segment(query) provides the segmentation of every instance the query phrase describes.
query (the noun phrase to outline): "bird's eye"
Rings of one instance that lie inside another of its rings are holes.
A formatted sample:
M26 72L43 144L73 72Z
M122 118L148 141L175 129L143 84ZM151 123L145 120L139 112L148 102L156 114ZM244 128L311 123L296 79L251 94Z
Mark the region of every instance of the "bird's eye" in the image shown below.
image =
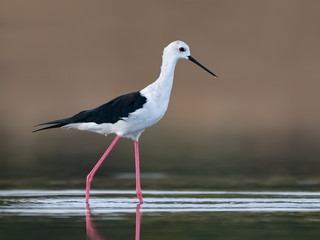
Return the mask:
M184 52L185 50L185 48L184 47L180 47L179 50L180 52Z

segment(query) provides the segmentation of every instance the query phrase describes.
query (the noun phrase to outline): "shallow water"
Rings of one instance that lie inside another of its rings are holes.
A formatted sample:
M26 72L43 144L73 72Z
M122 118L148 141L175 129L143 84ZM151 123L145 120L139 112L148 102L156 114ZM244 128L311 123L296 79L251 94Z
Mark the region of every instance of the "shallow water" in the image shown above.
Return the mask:
M0 194L0 239L86 239L120 239L255 239L259 238L266 239L320 239L320 192L244 192L174 191L144 191L144 205L137 204L137 199L134 191L91 191L90 206L84 203L84 190L61 190L57 191L45 190L2 190Z

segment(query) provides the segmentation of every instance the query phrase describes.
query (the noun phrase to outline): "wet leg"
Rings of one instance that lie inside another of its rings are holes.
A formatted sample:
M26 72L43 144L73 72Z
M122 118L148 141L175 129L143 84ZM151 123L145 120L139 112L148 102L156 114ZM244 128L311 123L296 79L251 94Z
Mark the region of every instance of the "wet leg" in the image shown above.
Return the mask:
M86 186L86 203L88 203L89 202L90 188L93 177L98 169L101 165L110 152L117 142L119 140L120 136L117 135L115 139L113 141L109 147L98 162L88 175L87 177Z
M136 176L136 190L137 196L141 205L143 202L142 193L140 183L140 172L139 155L139 146L138 141L134 141L135 151L135 160Z

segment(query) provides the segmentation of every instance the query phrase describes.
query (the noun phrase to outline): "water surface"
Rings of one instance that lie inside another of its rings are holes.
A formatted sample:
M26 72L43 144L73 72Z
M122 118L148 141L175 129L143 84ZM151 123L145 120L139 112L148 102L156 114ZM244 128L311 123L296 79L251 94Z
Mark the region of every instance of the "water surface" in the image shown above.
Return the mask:
M86 205L84 201L85 190L2 190L0 194L0 239L86 239L148 239L271 239L320 239L320 192L291 192L221 191L217 192L203 191L144 191L145 204L139 205L134 191L105 191L93 190L91 194L90 205Z

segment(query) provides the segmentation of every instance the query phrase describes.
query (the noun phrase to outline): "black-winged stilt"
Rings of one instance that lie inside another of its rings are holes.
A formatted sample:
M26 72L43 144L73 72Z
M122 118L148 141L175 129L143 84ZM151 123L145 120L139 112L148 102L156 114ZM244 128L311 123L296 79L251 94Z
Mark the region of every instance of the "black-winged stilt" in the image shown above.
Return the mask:
M139 149L138 142L140 136L143 131L160 120L166 111L168 106L174 76L174 72L176 64L179 59L188 59L202 68L217 78L216 75L202 65L190 55L190 50L188 45L181 41L174 41L164 48L162 59L162 63L160 75L157 80L140 91L127 94L118 97L94 109L83 111L69 118L43 123L35 126L47 125L51 125L32 132L53 128L71 128L99 133L99 134L106 135L113 133L117 135L109 147L87 177L86 186L86 201L88 204L89 198L90 186L94 175L100 166L117 142L120 137L126 137L134 140L135 154L136 180L136 192L140 203L143 203L142 194L140 184Z

